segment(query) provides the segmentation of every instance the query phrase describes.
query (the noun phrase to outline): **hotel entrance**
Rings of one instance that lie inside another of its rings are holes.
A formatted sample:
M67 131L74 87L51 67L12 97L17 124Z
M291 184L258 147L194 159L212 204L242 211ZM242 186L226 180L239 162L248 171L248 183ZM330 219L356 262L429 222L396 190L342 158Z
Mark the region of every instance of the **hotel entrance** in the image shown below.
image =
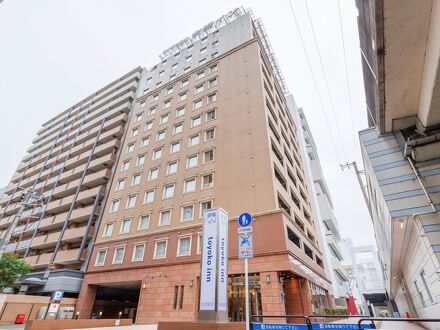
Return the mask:
M230 321L245 322L245 279L244 275L230 275L228 279L228 304L229 308L228 315ZM261 291L259 274L249 274L249 291L250 315L262 315L261 300Z

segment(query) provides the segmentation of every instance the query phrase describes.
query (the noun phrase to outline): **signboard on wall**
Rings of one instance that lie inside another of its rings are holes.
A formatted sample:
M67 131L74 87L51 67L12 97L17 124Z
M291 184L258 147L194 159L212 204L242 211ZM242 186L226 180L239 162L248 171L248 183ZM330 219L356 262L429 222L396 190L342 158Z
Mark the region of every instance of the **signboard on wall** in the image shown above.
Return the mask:
M227 311L227 302L228 272L227 268L228 262L228 214L223 210L219 208L218 219L219 217L218 230L218 244L219 242L218 251L218 286L217 305L217 309L220 310Z

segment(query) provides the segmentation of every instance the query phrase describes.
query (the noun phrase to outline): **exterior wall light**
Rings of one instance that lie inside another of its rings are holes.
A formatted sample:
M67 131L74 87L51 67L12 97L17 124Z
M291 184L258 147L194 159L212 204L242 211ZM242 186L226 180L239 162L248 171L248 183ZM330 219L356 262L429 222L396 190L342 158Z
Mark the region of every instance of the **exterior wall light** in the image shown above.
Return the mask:
M193 283L194 285L193 280L194 279L190 279L189 282L189 287L193 287Z
M270 275L266 275L266 283L270 283L271 281Z
M147 287L146 283L143 283L142 286L143 290L144 289Z

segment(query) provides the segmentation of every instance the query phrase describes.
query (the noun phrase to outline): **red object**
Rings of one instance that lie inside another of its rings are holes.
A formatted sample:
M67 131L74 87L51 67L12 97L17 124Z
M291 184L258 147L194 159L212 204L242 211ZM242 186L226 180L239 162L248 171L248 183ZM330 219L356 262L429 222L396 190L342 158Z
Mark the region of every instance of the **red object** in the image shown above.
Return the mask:
M355 302L354 297L350 295L348 298L347 306L348 314L351 315L357 315L357 310Z
M15 320L15 324L23 324L25 320L25 314L17 314L17 316Z
M411 318L410 313L408 312L406 312L406 318Z

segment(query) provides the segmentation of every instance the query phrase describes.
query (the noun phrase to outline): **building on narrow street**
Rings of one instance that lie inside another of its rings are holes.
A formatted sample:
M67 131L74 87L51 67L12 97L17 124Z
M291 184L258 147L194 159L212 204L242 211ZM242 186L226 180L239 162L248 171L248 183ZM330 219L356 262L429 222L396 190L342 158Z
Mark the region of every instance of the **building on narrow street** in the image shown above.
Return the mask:
M440 205L440 105L439 101L440 89L439 69L440 53L440 6L438 1L427 0L419 1L365 1L357 0L359 29L369 128L359 132L370 205L378 248L378 253L385 280L385 289L391 300L395 302L400 316L434 317L440 315ZM434 329L433 324L425 324L427 328Z

